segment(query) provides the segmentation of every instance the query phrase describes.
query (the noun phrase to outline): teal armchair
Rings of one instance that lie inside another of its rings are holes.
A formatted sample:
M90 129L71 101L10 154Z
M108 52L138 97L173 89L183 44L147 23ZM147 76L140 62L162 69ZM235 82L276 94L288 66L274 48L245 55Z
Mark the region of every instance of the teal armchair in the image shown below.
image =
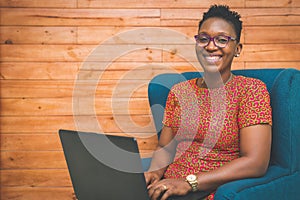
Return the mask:
M295 69L260 69L256 70L234 70L233 74L257 78L261 80L266 84L271 97L271 104L273 112L272 141L271 161L267 172L263 177L257 178L251 178L234 181L224 184L217 189L215 196L215 200L226 200L233 199L237 200L246 199L253 199L257 200L261 199L284 200L284 199L293 200L300 199L300 107L300 71ZM176 83L197 77L201 77L201 73L197 72L187 72L180 74L162 74L153 78L149 84L148 91L149 102L158 136L160 136L160 131L162 127L163 111L170 88ZM151 161L151 157L143 160L143 164L144 170L147 170Z

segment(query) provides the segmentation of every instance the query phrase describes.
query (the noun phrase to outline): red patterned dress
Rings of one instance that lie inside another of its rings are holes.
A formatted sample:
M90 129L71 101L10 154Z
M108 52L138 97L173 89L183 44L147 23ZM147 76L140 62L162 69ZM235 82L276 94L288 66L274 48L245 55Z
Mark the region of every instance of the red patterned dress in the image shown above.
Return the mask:
M178 143L174 162L169 165L164 175L164 178L184 178L188 175L213 170L239 157L239 130L244 127L259 124L272 124L270 101L269 94L264 83L257 79L240 76L234 76L223 88L209 89L197 87L197 78L174 85L168 96L163 122L164 125L172 128ZM214 198L214 192L206 198L210 200Z

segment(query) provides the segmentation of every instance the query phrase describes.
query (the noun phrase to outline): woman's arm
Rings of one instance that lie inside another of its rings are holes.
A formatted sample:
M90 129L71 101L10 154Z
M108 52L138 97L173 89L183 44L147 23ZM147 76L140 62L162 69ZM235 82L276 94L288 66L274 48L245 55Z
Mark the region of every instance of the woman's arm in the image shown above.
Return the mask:
M219 186L227 182L235 180L244 178L259 177L265 174L269 163L270 158L271 144L271 126L266 124L262 124L258 125L255 125L243 128L240 131L240 157L221 167L215 170L198 174L198 190L210 190L215 189Z
M174 134L171 128L166 126L165 125L162 129L159 141L158 140L158 145L155 152L154 152L153 156L149 170L145 173L146 183L151 184L147 187L150 188L152 184L160 180L162 177L167 167L173 160L175 154L177 143L174 138Z
M240 131L240 157L214 170L207 172L202 172L197 174L198 190L201 191L214 191L218 187L223 184L231 181L245 178L258 177L264 175L267 169L269 162L270 158L271 144L271 126L266 124L256 125L243 128ZM151 190L149 191L151 199L156 199L163 193L161 200L165 200L169 197L173 195L184 195L192 191L191 186L183 179L164 179L156 182ZM162 190L163 186L167 187L166 191Z

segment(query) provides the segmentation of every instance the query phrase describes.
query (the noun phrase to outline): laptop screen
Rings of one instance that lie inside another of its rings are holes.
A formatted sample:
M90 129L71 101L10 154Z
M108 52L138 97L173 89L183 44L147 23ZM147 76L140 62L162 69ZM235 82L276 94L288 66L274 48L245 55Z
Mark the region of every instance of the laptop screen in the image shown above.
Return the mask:
M136 140L134 138L118 136L113 136L101 134L64 130L60 130L59 133L68 167L73 186L76 196L79 200L118 200L122 199L135 200L148 200L149 198L147 192L144 175L142 169L141 161Z

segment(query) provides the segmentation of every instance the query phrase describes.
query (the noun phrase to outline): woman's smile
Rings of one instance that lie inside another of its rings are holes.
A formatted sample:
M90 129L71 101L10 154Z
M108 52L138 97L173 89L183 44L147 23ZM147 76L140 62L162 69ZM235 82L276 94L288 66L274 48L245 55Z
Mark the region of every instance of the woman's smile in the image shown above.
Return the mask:
M207 55L209 56L205 56L206 61L211 64L216 64L216 65L220 62L222 61L222 55Z

